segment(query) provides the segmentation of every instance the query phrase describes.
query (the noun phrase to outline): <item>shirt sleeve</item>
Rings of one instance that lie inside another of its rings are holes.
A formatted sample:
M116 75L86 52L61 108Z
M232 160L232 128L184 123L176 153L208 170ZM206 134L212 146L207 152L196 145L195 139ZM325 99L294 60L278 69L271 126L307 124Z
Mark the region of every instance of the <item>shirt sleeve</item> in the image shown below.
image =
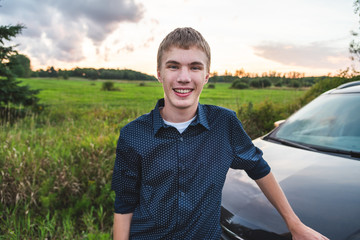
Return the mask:
M236 116L236 112L233 112L233 116L231 119L231 141L232 147L234 154L234 158L230 168L241 169L245 170L249 177L255 180L263 177L267 175L270 171L270 167L267 163L262 156L263 155L262 151L253 144L250 138L246 133L240 121Z
M117 144L116 153L116 157L113 171L112 184L112 189L115 193L115 213L119 213L124 214L133 212L138 204L139 200L140 179L141 175L141 171L140 158L138 153L134 149L129 146L124 138L120 132L120 136Z

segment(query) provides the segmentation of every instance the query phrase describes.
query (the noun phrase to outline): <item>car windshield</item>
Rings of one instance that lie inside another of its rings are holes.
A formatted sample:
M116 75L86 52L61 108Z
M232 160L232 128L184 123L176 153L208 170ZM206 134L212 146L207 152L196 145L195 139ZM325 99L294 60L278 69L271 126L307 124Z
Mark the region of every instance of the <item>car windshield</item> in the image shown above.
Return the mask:
M293 115L275 131L270 136L270 138L288 141L312 147L319 150L329 149L335 152L360 152L360 94L350 93L346 94L325 94L316 99Z

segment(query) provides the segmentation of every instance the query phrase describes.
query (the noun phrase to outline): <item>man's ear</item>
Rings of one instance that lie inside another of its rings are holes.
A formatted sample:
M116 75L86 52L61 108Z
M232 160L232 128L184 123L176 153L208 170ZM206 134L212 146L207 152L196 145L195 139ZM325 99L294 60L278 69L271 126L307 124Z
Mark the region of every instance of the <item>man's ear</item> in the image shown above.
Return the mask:
M208 72L205 77L205 79L204 86L207 82L208 84L209 76L210 78L210 73Z
M162 80L159 68L157 71L157 78L160 83L162 83Z

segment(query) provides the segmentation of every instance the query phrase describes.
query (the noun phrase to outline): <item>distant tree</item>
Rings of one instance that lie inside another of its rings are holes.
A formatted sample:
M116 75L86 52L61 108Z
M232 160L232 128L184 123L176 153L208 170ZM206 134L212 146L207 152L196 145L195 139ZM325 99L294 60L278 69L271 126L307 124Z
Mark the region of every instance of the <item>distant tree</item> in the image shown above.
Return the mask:
M114 82L110 81L107 81L103 82L102 86L102 90L107 91L121 91L121 89L120 89L116 87L115 88Z
M217 76L218 76L218 72L217 71L213 71L215 72L210 73L210 77Z
M277 87L282 87L283 84L282 79L278 79L280 80L278 80L273 84Z
M59 77L61 77L66 80L70 78L69 77L68 71L59 69L58 72Z
M263 88L270 87L271 85L271 81L267 78L263 77L265 78L252 79L250 82L250 86L254 88Z
M215 84L210 83L210 85L209 83L207 88L211 89L215 89Z
M3 110L9 108L9 104L21 105L26 106L36 105L38 101L36 95L40 90L32 90L27 86L20 86L20 81L16 81L16 80L9 66L10 64L10 58L18 52L13 48L17 46L5 46L4 44L5 40L8 41L15 36L20 33L24 26L19 24L15 26L0 26L0 76L3 76L0 79L0 106Z
M59 76L58 73L52 65L50 68L49 66L47 70L48 74L48 77L57 78Z
M225 71L224 75L227 76L232 76L232 73L230 71L226 70Z
M23 27L22 25L17 25L15 26L0 26L0 76L4 76L8 78L13 76L9 68L9 59L12 55L17 53L14 49L15 46L11 46L5 47L4 42L6 41L10 41L10 39L20 33Z
M297 88L299 88L301 85L300 81L297 79L292 79L290 82L290 87Z
M351 55L351 59L354 60L360 61L360 47L359 32L357 31L352 31L352 34L354 38L350 43L349 50ZM360 17L360 0L355 0L354 3L354 13ZM360 24L360 21L359 22Z
M231 88L236 89L245 89L249 88L249 85L247 83L240 80L236 80L232 82Z
M32 72L31 69L30 59L26 56L22 54L14 54L16 55L11 55L9 59L9 67L11 72L17 77L21 77L26 78L30 77Z
M245 71L242 67L240 70L236 70L234 76L237 76L241 78L242 77L245 75Z

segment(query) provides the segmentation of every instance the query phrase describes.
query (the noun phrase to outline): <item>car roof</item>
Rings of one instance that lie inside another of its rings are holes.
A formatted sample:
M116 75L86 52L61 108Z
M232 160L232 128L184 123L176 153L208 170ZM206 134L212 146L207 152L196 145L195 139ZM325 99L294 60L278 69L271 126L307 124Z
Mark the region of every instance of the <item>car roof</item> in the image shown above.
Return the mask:
M352 93L360 93L360 81L352 81L354 82L349 82L341 85L336 88L333 89L323 94L335 94Z

